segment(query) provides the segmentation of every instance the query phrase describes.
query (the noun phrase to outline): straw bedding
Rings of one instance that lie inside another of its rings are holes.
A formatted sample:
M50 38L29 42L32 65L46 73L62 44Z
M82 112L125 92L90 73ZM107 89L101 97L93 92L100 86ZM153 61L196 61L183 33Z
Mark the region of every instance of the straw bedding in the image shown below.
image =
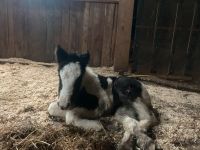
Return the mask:
M100 120L104 126L104 130L99 132L91 131L87 131L71 126L66 126L65 123L57 118L51 118L48 116L47 109L49 104L57 98L57 89L58 81L56 65L44 66L33 62L25 64L13 63L0 64L0 149L54 149L79 150L86 149L109 150L116 149L116 147L122 137L123 131L120 125L111 118L104 118ZM167 150L192 149L196 150L200 149L200 94L196 93L178 90L157 85L156 84L144 83L152 97L153 106L157 109L160 114L161 124L155 127L153 131L156 138L156 143L162 149ZM105 75L118 75L112 71L112 68L94 68L95 72Z

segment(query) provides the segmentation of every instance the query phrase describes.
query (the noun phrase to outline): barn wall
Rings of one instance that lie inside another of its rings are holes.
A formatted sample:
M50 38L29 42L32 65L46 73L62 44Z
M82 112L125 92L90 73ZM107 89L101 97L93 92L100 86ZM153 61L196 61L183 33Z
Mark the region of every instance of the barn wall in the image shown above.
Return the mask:
M197 0L155 0L137 0L138 5L137 6L136 29L134 36L133 63L133 70L139 73L146 74L173 75L176 76L191 76L200 79L200 13L200 2Z
M69 51L82 52L90 51L91 56L91 60L90 64L94 66L113 66L116 41L118 14L119 0L110 0L106 1L102 0L0 0L0 58L15 57L25 58L37 61L50 62L54 61L54 48L56 44L59 44ZM128 52L128 48L125 49L124 52ZM125 0L129 2L133 0ZM128 30L132 29L127 28Z

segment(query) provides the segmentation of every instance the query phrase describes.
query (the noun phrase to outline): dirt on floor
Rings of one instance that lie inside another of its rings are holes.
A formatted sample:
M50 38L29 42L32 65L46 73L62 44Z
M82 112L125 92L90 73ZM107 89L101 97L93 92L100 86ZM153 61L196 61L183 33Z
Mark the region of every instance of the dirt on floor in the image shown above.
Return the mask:
M65 123L55 118L50 118L47 112L48 105L57 98L58 82L57 69L56 65L46 65L46 66L32 62L23 64L17 63L10 63L0 64L0 149L51 149L82 150L86 149L109 150L115 149L120 140L121 140L123 131L120 125L111 118L105 118L101 120L105 130L99 132L91 131L87 131L71 126L66 126ZM152 101L154 108L156 108L160 114L161 119L161 123L153 129L155 135L157 144L161 149L168 150L178 150L182 149L195 150L200 150L200 94L196 93L178 90L149 83L144 83L152 97ZM112 68L94 68L95 72L104 75L117 75L117 73L113 73Z

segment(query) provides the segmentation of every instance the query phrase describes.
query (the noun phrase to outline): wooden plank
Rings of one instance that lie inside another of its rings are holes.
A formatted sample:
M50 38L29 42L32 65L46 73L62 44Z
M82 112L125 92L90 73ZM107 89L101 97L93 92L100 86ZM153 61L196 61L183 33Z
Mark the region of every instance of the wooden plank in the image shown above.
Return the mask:
M79 52L83 51L81 49L82 38L81 40L83 29L83 22L85 3L79 2L71 2L70 5L70 50L73 51Z
M14 49L16 52L16 53L15 57L25 58L29 58L31 54L30 53L27 46L27 35L26 37L27 31L27 18L28 6L28 2L25 0L19 0L21 1L15 0L11 0L13 1L9 1L9 5L10 9L9 14L9 32L10 30L9 39L9 43L10 47Z
M197 5L197 13L195 18L194 23L193 29L199 29L196 31L194 30L192 33L190 48L191 48L190 56L191 54L190 59L191 61L189 62L189 66L186 71L187 75L191 75L193 78L198 80L199 82L200 80L200 58L199 60L200 56L200 30L199 32L200 26L199 27L200 21L200 2L198 1L196 1Z
M7 15L7 5L6 0L1 0L0 3L0 57L9 57L9 54L7 50L8 44L8 28L7 21L8 23L7 18L8 20Z
M69 34L70 32L69 39L69 50L78 52L83 53L88 51L88 43L91 43L88 41L89 31L89 27L90 3L84 2L80 2L76 1L78 2L71 2L70 5L70 29Z
M191 43L192 52L191 59L190 68L187 73L187 75L191 75L194 79L198 79L200 82L200 58L199 60L200 56L200 32L194 32L192 36Z
M184 67L184 75L189 75L188 72L190 69L191 71L191 65L192 59L191 61L192 51L192 46L191 48L192 40L193 32L196 32L195 28L199 28L198 27L198 25L196 27L195 26L196 22L198 24L198 21L196 21L196 19L198 15L198 1L194 1L192 17L191 23L189 28L190 30L189 29L189 34L186 49L186 59Z
M137 45L135 45L134 50L135 51L136 51L138 52L133 55L135 55L134 60L135 64L136 62L135 68L134 68L137 73L144 73L149 74L151 71L152 63L151 65L152 61L153 51L152 43L149 41L147 41L144 43L137 41ZM144 31L149 32L145 30L141 31L138 30L136 31L140 33L136 36L139 37L139 35L140 34L141 35L145 35Z
M193 22L193 17L194 0L190 1L183 1L183 3L181 3L181 6L178 20L177 21L177 27L179 27L182 29L177 29L176 37L175 50L172 60L173 61L172 68L173 75L184 75L185 70L185 66L187 59L186 54L187 56L187 48L190 44L190 40L192 32L190 32L190 27L192 26Z
M113 27L112 37L111 46L112 47L111 52L110 61L112 66L114 63L114 58L115 50L116 40L117 26L118 12L118 6L116 3L114 9Z
M138 10L137 21L135 38L134 51L134 56L133 60L135 64L134 65L134 70L135 70L139 73L150 73L152 70L153 65L154 66L153 60L154 54L157 48L157 36L158 24L160 8L160 1L157 1L152 0L148 1L145 1L143 4L142 1L138 2ZM137 26L146 26L150 28L140 28ZM144 17L148 15L149 17Z
M123 72L128 70L129 58L129 52L131 40L131 36L132 20L134 4L134 0L121 0L119 3L118 23L117 30L117 35L115 48L114 65L114 70L117 71Z
M155 69L158 74L168 74L169 70L168 70L170 62L171 62L171 57L173 56L174 52L174 47L176 32L177 23L176 23L178 15L179 9L179 4L177 4L177 1L170 0L168 1L161 1L160 10L160 14L158 22L158 27L159 27L163 26L172 28L172 30L161 30L159 29L157 33L157 48L154 54L154 59L153 57Z
M101 66L111 66L112 64L111 58L112 56L112 48L113 50L112 43L112 38L114 23L114 17L115 5L113 4L107 4L105 5L104 16L105 14L104 26L103 43L102 51Z
M9 53L10 56L16 57L16 51L14 45L14 35L15 37L14 30L14 20L15 22L13 15L14 15L14 11L16 4L15 6L15 1L13 0L12 1L10 0L8 1L7 2L8 21L8 30L9 28L8 32L9 30L8 35L8 46L7 48L9 49L7 49Z
M88 50L88 43L91 41L88 41L89 31L89 27L90 11L90 3L86 2L84 6L83 15L82 29L81 42L81 52L87 52Z
M88 42L88 48L90 52L91 55L91 59L90 64L93 66L100 66L101 62L101 57L102 51L101 53L103 42L103 36L104 24L103 19L104 21L104 15L103 13L105 8L105 4L101 3L91 3L90 6L90 16L89 25Z
M89 2L103 3L119 3L119 0L73 0L76 1Z
M26 13L27 17L27 34L26 39L28 43L28 49L30 54L29 59L37 61L47 61L46 52L46 40L47 36L46 25L45 6L45 1L43 0L37 0L31 1L33 0L27 0L28 4L28 13Z
M62 26L61 39L60 43L64 49L68 49L69 47L69 33L70 29L69 31L70 23L70 5L69 0L62 0L61 3L62 19Z
M61 41L62 36L66 33L65 29L63 33L62 32L62 8L63 4L61 0L56 0L58 1L52 0L47 0L45 5L47 6L45 7L46 13L45 11L46 19L46 50L45 54L46 58L45 60L49 62L54 60L54 52L55 46L59 44L60 46L62 39ZM66 24L66 28L68 25L69 24ZM66 13L65 15L67 15Z

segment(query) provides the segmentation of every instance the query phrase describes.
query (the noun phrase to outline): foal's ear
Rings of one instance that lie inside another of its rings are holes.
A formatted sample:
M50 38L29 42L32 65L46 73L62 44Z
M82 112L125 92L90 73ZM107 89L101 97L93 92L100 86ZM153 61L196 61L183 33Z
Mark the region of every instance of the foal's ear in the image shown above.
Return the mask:
M59 64L60 63L64 61L68 58L68 53L59 45L57 45L55 49L55 54L56 60Z
M86 52L88 53L82 54L81 53L80 59L81 57L81 62L85 65L87 65L88 64L90 59L90 55L88 51Z

